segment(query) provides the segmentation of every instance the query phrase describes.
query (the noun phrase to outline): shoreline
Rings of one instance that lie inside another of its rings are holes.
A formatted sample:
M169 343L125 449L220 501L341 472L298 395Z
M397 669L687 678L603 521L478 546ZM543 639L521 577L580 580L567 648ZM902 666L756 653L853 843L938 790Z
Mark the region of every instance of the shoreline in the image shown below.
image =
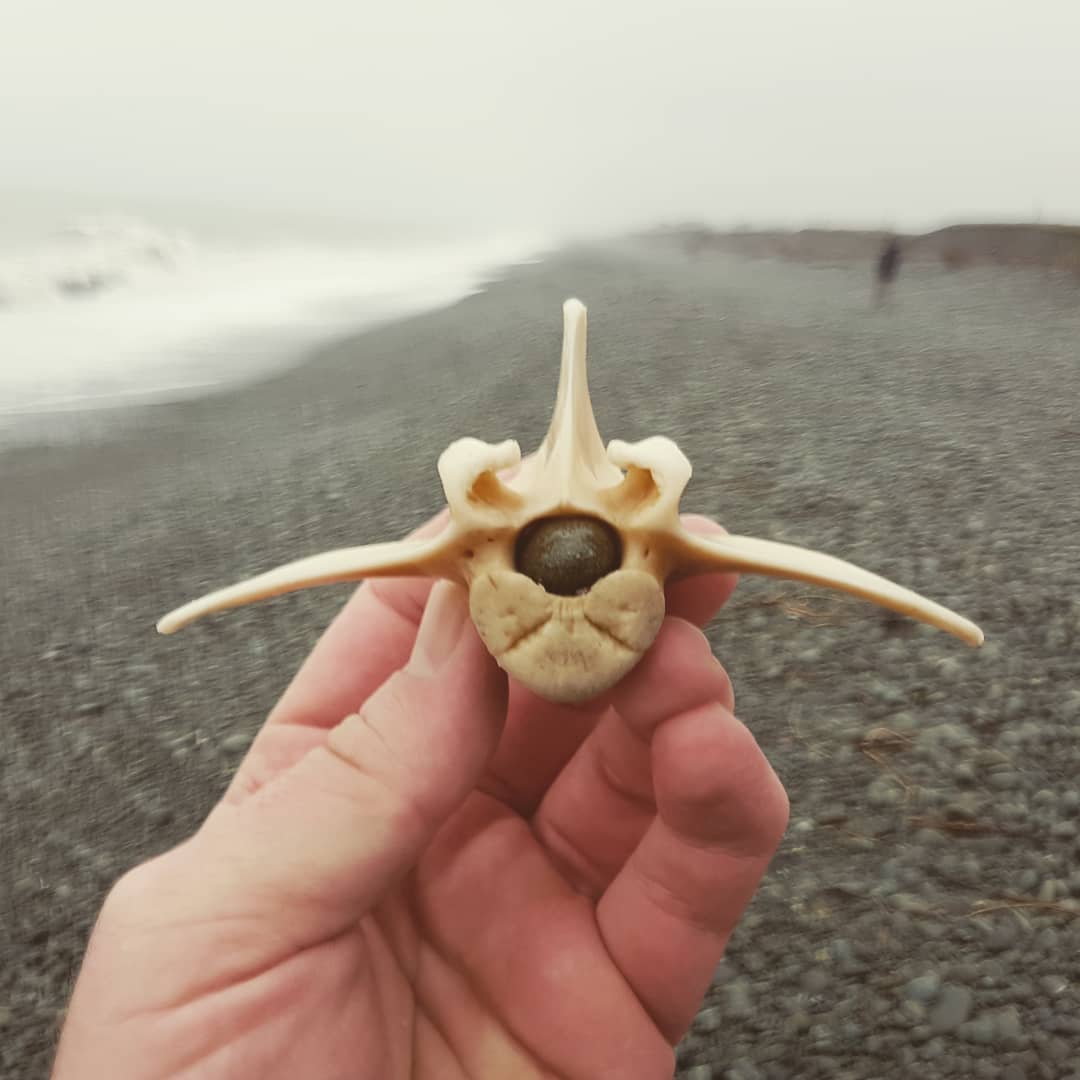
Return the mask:
M78 483L95 468L95 454L108 466L133 467L145 450L157 454L156 437L176 438L190 424L214 423L216 414L244 408L243 402L264 396L273 401L298 391L306 372L316 370L353 349L359 349L366 338L389 328L444 312L495 286L519 270L562 258L574 259L574 249L555 248L536 256L493 267L462 296L418 310L409 307L371 319L356 327L342 328L309 346L300 345L285 358L252 375L194 388L191 394L161 396L152 393L107 405L38 410L14 414L14 423L0 427L0 504L4 502L6 481L9 501L27 493L27 486L16 486L20 477L36 482L42 472L52 475L63 489L66 476Z
M0 344L7 362L0 362L0 447L98 441L113 422L145 408L156 409L261 383L338 343L377 327L455 303L517 267L556 254L562 245L553 235L495 232L481 239L462 237L454 245L403 243L394 248L288 241L270 232L259 247L228 246L166 231L134 219L111 222L105 217L67 244L45 238L27 253L0 249L11 264L0 266Z
M279 354L274 361L255 371L216 381L108 395L97 405L92 397L73 398L61 405L28 406L0 412L0 456L10 451L52 451L77 444L81 448L126 437L146 414L176 409L232 394L249 392L318 361L321 357L386 326L448 308L491 286L522 265L542 262L553 255L547 254L529 262L494 267L478 284L457 298L418 309L410 305L366 320L355 326L344 326L327 335L317 335L315 340L286 349L274 341L271 331L252 331L244 337L250 350L262 339L268 350Z
M642 235L657 244L674 246L695 255L710 250L721 250L751 258L777 258L803 262L845 264L876 261L886 241L893 237L899 241L904 259L937 264L951 272L983 267L1003 267L1061 273L1075 277L1080 271L1080 225L1045 223L955 223L921 233L873 229L817 227L765 229L715 230L703 225L658 228Z

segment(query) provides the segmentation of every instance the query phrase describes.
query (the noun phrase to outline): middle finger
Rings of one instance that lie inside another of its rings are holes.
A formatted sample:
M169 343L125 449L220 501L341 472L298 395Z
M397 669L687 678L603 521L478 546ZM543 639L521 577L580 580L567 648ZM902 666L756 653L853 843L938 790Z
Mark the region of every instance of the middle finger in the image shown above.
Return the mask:
M719 703L730 711L734 705L730 679L712 654L704 634L686 622L668 618L648 655L611 696L611 707L551 785L532 820L533 830L565 877L583 894L597 898L609 885L652 824L656 814L651 761L653 733L662 721L691 711L707 703Z

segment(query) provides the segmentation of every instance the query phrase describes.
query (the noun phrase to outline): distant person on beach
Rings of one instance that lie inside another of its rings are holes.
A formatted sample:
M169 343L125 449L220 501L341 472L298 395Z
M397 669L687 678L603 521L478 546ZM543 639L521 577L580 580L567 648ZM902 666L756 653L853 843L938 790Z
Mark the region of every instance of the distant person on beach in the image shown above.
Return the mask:
M467 592L457 585L403 579L364 583L329 627L263 725L226 793L193 837L126 874L110 892L95 927L64 1022L52 1080L157 1076L299 1078L622 1076L670 1080L676 1044L694 1018L729 939L781 840L789 814L785 792L748 729L734 717L731 684L700 630L735 588L735 575L709 575L668 587L668 617L652 649L616 689L582 707L552 705L509 682L482 644L469 618ZM698 532L718 531L702 519L686 519Z
M898 273L901 261L901 250L898 238L894 236L887 240L878 257L876 271L876 288L875 292L876 302L880 303L885 300Z

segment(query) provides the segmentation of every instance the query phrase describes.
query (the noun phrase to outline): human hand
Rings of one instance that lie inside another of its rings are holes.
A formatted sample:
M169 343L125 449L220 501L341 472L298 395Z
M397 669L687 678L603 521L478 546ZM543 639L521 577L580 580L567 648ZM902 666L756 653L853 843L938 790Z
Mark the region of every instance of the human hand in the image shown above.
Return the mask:
M753 894L787 825L787 796L750 733L734 718L731 685L699 629L732 593L734 575L712 575L668 586L668 617L652 649L615 690L583 707L554 706L508 682L478 640L461 587L414 580L365 582L320 640L256 738L227 792L192 839L126 874L110 893L93 933L62 1032L53 1080L197 1077L321 1078L668 1078L673 1070L673 1046L692 1020L734 927Z

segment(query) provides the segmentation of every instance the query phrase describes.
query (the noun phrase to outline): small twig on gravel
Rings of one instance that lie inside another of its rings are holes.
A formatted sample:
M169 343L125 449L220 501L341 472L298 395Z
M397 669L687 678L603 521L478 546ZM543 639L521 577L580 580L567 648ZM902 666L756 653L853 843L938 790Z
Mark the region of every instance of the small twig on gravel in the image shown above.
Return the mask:
M789 618L807 622L814 626L842 625L849 621L851 609L854 605L842 599L832 598L823 599L820 595L803 593L795 594L784 591L778 591L758 598L755 602L755 606L778 606Z
M968 917L975 917L998 911L1007 911L1016 912L1028 910L1058 914L1070 917L1080 916L1080 906L1071 901L1044 901L1030 898L1009 896L1001 899L976 901L968 913Z
M836 829L839 833L852 839L865 842L874 845L880 845L880 838L866 833L860 832L856 829L851 827L843 827Z
M801 722L803 714L802 706L798 703L793 704L789 714L789 728L793 736L800 741L804 742L808 739L801 729Z
M909 737L884 726L878 726L867 731L859 741L858 748L866 757L884 770L903 790L905 803L910 800L914 792L914 787L907 778L890 764L886 755L910 749L914 741Z
M1025 831L1020 829L1010 829L991 822L979 821L958 820L921 816L909 818L909 824L915 828L923 828L961 835L994 835L1017 836L1027 835Z
M910 749L913 744L912 738L885 726L876 726L865 732L859 741L858 746L861 752L871 760L880 765L887 765L886 754L900 752Z

